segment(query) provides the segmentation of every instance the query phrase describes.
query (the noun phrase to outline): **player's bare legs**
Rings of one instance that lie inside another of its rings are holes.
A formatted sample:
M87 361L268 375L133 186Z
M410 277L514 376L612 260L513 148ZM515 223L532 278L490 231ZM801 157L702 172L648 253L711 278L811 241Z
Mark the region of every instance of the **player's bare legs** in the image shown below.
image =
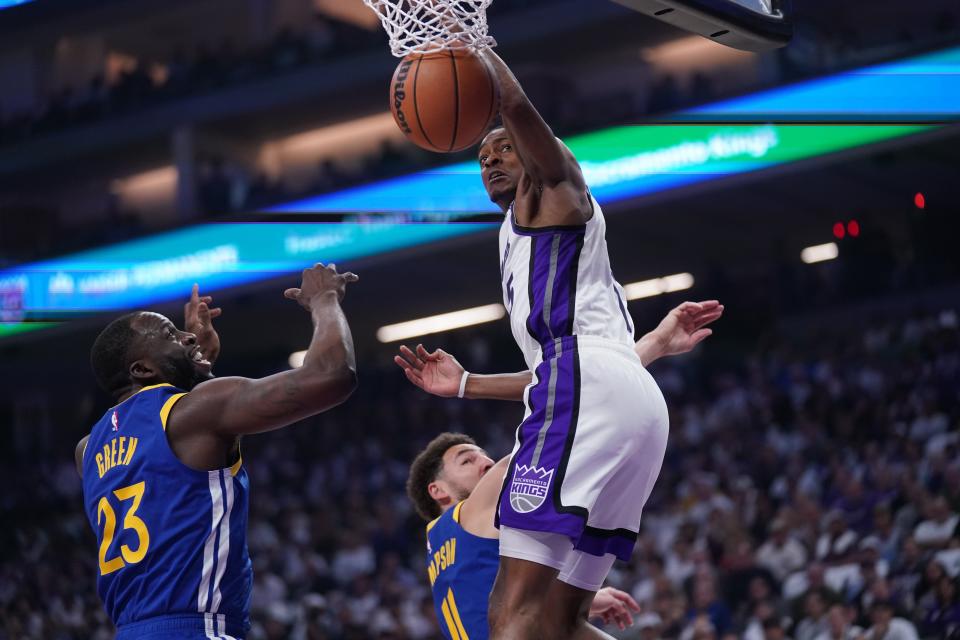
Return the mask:
M558 580L558 573L556 569L525 560L501 556L499 572L490 597L489 618L491 640L557 640L567 638L578 640L609 639L613 637L588 624L587 618L595 593L574 587ZM550 586L544 591L545 584Z
M545 634L544 637L569 638L576 640L613 639L597 627L588 623L589 614L596 592L578 588L555 579L546 597L544 619L557 625L545 627L554 635Z
M545 591L544 586L556 580L558 573L556 569L524 560L501 556L499 570L491 593L488 616L491 640L514 640L548 638L543 623L545 600Z

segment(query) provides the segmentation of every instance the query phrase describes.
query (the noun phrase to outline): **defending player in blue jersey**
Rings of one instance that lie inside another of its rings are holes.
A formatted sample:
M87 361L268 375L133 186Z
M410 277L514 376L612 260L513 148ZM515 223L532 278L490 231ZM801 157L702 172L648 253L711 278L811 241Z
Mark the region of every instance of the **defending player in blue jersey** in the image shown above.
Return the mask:
M212 377L212 365L219 351L219 339L210 322L220 311L209 307L211 298L199 297L196 286L187 308L186 332L160 314L140 311L122 316L107 326L94 343L90 359L99 384L117 400L76 447L76 463L82 478L85 510L98 541L98 593L118 631L117 640L191 640L203 638L236 639L246 635L253 573L246 543L249 481L240 456L240 436L280 428L342 403L356 386L355 361L351 333L340 306L347 284L358 280L353 273L338 274L334 265L318 265L303 272L301 286L283 292L311 313L315 330L302 367L260 379Z
M427 570L441 631L447 640L487 640L489 633L487 618L489 597L498 569L498 531L493 525L493 518L509 457L496 463L466 434L444 433L433 440L412 464L407 490L421 516L430 521L427 527ZM599 591L591 604L589 617L617 624L623 629L632 624L631 610L635 612L640 608L629 594L607 587ZM453 496L463 497L455 502Z
M412 463L406 489L419 514L427 521L427 570L439 623L447 640L485 640L489 637L488 602L497 574L499 562L499 531L493 524L510 456L495 463L468 435L446 433L434 438ZM439 350L430 354L419 344L416 354L403 345L395 360L414 384L430 393L444 397L480 397L496 399L513 399L510 389L523 374L508 376L478 376L466 373L453 356ZM657 327L634 345L634 350L645 366L664 356L685 353L712 333L704 327L722 316L723 307L714 300L700 303L687 302L672 310ZM629 595L609 587L600 590L589 604L588 618L616 624L622 629L632 623L631 609L637 611L636 604ZM468 375L478 383L470 387L480 393L464 395L461 383Z

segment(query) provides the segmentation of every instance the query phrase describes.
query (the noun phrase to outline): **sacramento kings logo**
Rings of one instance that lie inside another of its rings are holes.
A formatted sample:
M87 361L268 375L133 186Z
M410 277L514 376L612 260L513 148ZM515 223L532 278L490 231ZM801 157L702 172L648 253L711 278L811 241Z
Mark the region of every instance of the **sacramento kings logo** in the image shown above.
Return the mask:
M543 468L531 467L524 465L517 465L515 470L510 489L510 503L513 510L518 513L529 513L539 508L547 498L554 469L547 470Z

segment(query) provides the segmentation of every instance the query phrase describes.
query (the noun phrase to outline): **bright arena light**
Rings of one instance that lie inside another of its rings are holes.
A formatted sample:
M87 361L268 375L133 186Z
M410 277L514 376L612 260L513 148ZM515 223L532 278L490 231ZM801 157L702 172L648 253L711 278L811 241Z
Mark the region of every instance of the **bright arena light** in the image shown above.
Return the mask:
M295 369L301 367L303 363L305 356L307 352L305 350L295 352L290 355L288 361L290 367Z
M634 300L688 289L692 287L694 283L694 277L689 273L680 273L663 277L631 283L624 286L624 290L628 300Z
M376 334L379 341L383 343L393 342L416 336L432 334L497 320L505 316L506 310L502 304L497 303L441 314L380 327Z
M838 255L838 247L835 242L825 243L825 244L810 246L803 249L801 253L801 258L804 263L809 264L835 259Z

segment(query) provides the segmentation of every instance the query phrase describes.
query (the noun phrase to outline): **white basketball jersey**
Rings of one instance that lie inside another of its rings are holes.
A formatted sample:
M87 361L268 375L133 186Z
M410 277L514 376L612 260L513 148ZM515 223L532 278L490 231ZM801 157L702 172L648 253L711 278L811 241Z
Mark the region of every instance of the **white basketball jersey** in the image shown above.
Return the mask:
M624 291L612 274L605 237L605 220L599 205L592 195L593 216L585 225L538 228L516 226L512 205L501 227L499 238L503 299L510 316L512 332L529 368L533 369L541 357L542 345L570 335L597 337L632 347L634 343L634 327L628 313Z

